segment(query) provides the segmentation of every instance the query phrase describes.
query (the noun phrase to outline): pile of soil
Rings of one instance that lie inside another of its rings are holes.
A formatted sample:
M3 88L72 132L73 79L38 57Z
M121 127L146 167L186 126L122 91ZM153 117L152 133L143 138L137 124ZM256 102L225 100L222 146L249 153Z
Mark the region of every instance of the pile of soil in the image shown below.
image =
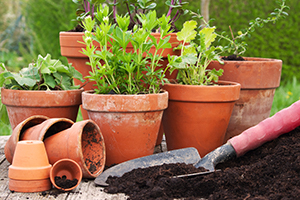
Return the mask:
M143 169L139 169L131 171L119 178L113 177L109 177L107 181L109 184L105 191L109 193L124 193L132 199L172 199L176 198L193 199L205 198L206 199L239 199L243 200L250 199L266 199L270 200L289 199L298 199L300 195L300 127L270 142L266 143L260 147L247 153L243 156L218 165L216 168L222 170L207 175L185 178L169 178L175 175L186 173L191 167L190 165L180 164L165 165Z
M78 179L76 179L76 178L72 180L66 178L68 177L64 176L61 176L63 177L57 176L55 176L55 180L54 180L56 185L61 188L66 189L71 188L77 185L78 181Z

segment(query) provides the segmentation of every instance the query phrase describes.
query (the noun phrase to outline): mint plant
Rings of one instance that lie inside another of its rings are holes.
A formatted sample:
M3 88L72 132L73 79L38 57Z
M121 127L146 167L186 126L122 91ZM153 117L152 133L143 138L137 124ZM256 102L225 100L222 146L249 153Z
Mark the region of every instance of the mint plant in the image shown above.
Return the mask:
M178 83L186 85L210 85L218 81L218 77L222 75L223 71L222 69L218 70L208 70L207 68L209 64L212 60L217 60L221 62L220 58L216 52L218 48L210 45L214 42L217 35L215 32L215 27L206 27L199 31L197 29L197 22L193 20L184 23L181 31L177 33L177 38L179 41L183 41L183 44L178 47L181 48L181 56L172 55L174 56L168 56L170 70L173 72L176 68L178 71Z
M17 73L11 72L7 70L3 63L0 64L1 68L4 72L0 73L0 86L7 89L24 90L66 90L77 89L81 86L75 86L73 83L73 77L83 82L84 80L79 72L70 64L67 66L63 65L60 60L51 59L51 55L47 54L44 58L40 54L37 59L35 63L30 63L28 67L22 69Z
M83 43L87 46L81 52L89 57L89 64L92 70L87 78L92 81L96 81L96 86L95 93L100 94L114 93L121 94L160 93L160 84L166 83L165 74L165 70L157 68L163 52L167 48L172 48L169 42L170 36L166 36L170 31L169 17L163 16L158 19L155 11L151 11L146 14L140 14L137 16L142 26L134 26L133 30L127 29L130 22L130 16L122 16L116 15L116 24L110 21L109 14L109 8L106 6L99 6L94 20L89 16L84 19L83 24L86 31L83 37ZM150 34L154 28L160 29L160 37L156 38ZM95 48L94 41L100 44L99 51ZM154 53L149 52L152 47L156 47ZM101 23L96 26L96 19ZM128 50L129 46L132 46L132 50Z

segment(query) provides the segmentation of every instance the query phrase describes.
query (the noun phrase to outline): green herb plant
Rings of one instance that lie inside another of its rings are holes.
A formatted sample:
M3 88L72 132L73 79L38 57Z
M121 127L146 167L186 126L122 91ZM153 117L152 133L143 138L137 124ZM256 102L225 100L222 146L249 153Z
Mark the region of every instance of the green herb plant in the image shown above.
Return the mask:
M199 31L197 28L197 21L191 20L184 23L181 31L177 33L177 40L184 42L177 48L181 49L181 56L172 55L174 56L168 56L170 70L173 72L174 70L178 70L178 83L186 85L210 85L218 81L218 77L222 75L223 71L222 69L218 70L213 69L213 70L206 69L212 60L217 60L221 62L220 58L216 52L218 51L218 47L211 46L217 36L215 32L215 27L205 27Z
M83 22L85 33L83 39L86 48L81 52L89 57L89 64L92 70L87 78L92 81L96 81L96 86L95 93L100 94L114 93L117 94L135 94L160 93L160 84L164 84L167 80L165 77L165 70L158 68L160 66L159 62L162 54L165 48L172 48L169 42L170 36L166 36L170 31L169 18L164 15L158 19L155 11L151 11L146 14L139 14L138 17L143 26L135 26L133 30L129 30L128 26L130 22L130 17L116 15L116 24L110 21L109 14L109 8L106 6L99 6L95 18L100 22L96 27L95 20L88 16ZM154 28L160 29L160 37L156 38L150 34ZM99 51L93 43L96 42L100 44ZM155 47L155 51L150 51L151 47ZM128 50L129 46L132 46L132 50Z
M229 26L230 34L230 36L225 34L227 33L224 30L221 34L217 33L216 33L218 40L219 41L224 40L228 44L224 46L219 46L220 50L221 50L219 54L227 53L235 54L233 55L239 56L245 53L247 46L246 42L243 40L247 37L251 37L251 32L254 32L256 28L260 28L264 27L265 24L272 23L274 24L279 20L289 15L286 11L290 8L286 5L286 0L280 0L282 1L278 1L278 3L279 7L274 9L274 11L270 13L268 17L264 19L258 17L254 20L251 20L248 27L238 31L236 35L233 32L231 26ZM203 18L200 14L190 11L189 11L192 15L194 17L199 18L207 25L205 26L209 26L209 23L203 20Z
M74 69L70 63L68 66L63 65L60 60L51 59L51 55L47 54L44 58L40 54L35 62L29 64L28 67L22 69L17 73L8 71L3 63L0 64L0 66L3 71L0 75L0 86L7 89L24 90L66 90L77 89L81 86L75 86L73 80L75 78L83 82L84 80L81 75L78 71Z

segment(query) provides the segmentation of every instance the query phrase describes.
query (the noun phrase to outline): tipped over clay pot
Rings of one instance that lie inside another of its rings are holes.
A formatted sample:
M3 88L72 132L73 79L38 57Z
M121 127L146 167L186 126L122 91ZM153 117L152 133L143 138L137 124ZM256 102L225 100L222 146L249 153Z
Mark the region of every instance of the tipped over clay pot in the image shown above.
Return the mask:
M69 191L75 189L80 183L82 178L82 174L81 167L74 160L70 159L61 159L56 162L53 166L50 171L50 179L52 183L57 189L65 191Z
M44 141L50 163L53 164L61 159L68 158L73 160L77 162L81 168L82 172L84 178L94 178L98 176L104 169L106 156L104 140L99 128L92 120L85 120L73 124L71 127L60 132L45 139Z
M32 116L21 123L15 128L5 147L5 151L6 159L11 163L14 155L15 147L18 141L25 140L38 140L42 141L46 138L72 126L75 123L71 120L66 118L52 118L50 119L44 116Z
M17 143L20 141L20 136L28 129L39 124L50 118L40 115L35 115L30 117L29 117L17 125L13 131L10 137L6 143L4 150L6 159L10 163L12 163L12 161Z
M22 192L36 192L45 191L51 189L50 172L51 166L49 163L45 147L42 141L32 140L22 141L18 142L16 147L15 154L13 159L12 164L9 168L8 176L9 178L9 188L11 191Z

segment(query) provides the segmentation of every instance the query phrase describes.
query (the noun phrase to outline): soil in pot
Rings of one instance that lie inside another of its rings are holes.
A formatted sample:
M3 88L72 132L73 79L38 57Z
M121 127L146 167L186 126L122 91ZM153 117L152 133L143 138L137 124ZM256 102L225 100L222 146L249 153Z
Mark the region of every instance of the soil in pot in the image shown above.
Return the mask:
M243 156L219 165L215 168L221 169L221 171L202 176L172 179L168 177L175 175L174 168L179 166L175 165L170 165L136 170L123 175L123 177L117 178L110 177L108 181L110 185L105 189L109 193L124 193L132 199L172 199L176 198L193 199L203 198L208 199L266 199L270 200L281 199L298 199L300 195L300 127L294 130L270 142L269 142L254 150L249 152ZM179 171L184 172L187 165L180 165ZM159 177L154 174L160 173Z
M60 187L64 189L72 188L73 187L77 185L78 181L75 177L73 180L68 179L65 175L61 176L55 176L55 184Z

